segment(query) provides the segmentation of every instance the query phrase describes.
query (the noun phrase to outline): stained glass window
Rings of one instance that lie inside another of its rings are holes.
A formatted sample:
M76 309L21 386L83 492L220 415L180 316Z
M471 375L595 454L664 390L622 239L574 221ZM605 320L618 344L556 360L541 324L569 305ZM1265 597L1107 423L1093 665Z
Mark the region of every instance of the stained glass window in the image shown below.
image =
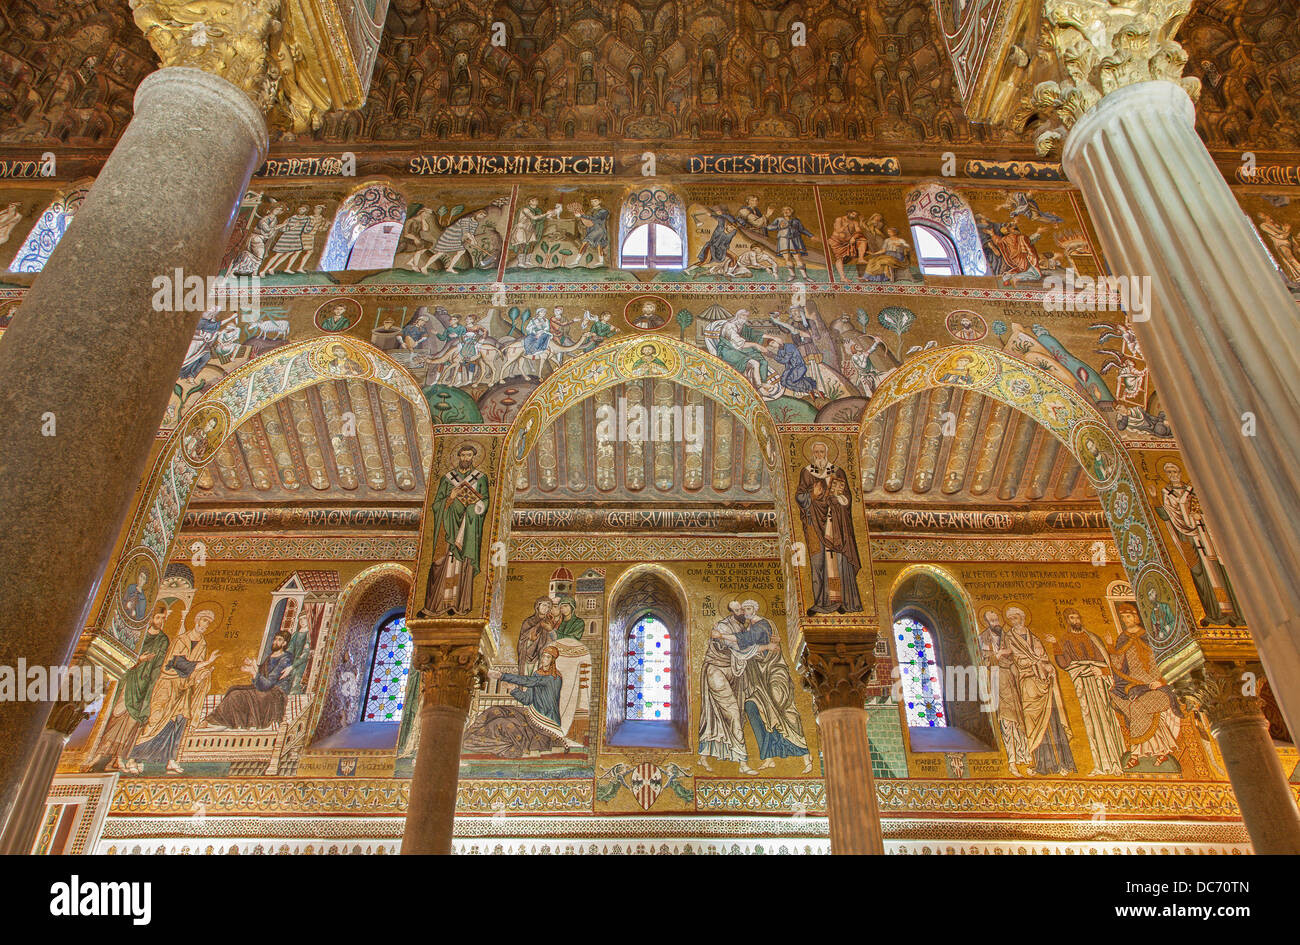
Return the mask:
M671 639L668 627L652 615L647 615L637 622L628 634L627 657L626 720L667 721L672 720L671 685L670 677L671 663Z
M368 722L401 722L413 649L404 614L398 614L384 621L378 632L362 720Z
M89 191L85 188L79 188L56 198L44 212L34 226L10 265L10 272L36 273L40 272L71 221L77 210Z
M907 722L909 727L946 727L947 722L939 673L939 665L931 631L922 623L909 616L895 620L894 627Z

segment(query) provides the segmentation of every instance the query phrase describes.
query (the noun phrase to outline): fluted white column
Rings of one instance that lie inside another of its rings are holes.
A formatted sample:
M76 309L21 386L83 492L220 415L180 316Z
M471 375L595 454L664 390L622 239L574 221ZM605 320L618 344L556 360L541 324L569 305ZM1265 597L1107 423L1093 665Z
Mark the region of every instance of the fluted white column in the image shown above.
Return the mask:
M1153 80L1112 90L1077 121L1064 146L1063 165L1070 180L1080 189L1114 275L1150 275L1153 298L1149 320L1133 323L1208 522L1219 545L1269 678L1291 731L1300 733L1300 313L1252 226L1194 130L1194 106L1184 91L1172 82Z

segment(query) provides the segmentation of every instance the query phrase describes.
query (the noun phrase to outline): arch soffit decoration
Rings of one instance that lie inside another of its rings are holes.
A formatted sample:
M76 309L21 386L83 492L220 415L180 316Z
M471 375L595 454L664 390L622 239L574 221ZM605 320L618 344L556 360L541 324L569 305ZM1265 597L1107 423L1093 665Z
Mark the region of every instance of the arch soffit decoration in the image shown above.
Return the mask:
M735 416L759 444L772 485L785 588L796 587L789 552L791 522L785 465L779 432L771 413L749 381L728 364L690 344L666 336L650 335L614 341L564 363L529 394L505 435L505 460L516 463L526 459L543 431L575 405L618 384L646 379L671 381L711 399ZM499 547L496 542L508 543L515 490L513 477L503 477L503 494L493 521L491 547ZM504 608L505 582L501 579L488 587L490 633L498 644ZM787 608L787 635L792 644L798 636L796 608ZM646 346L654 347L653 355L642 356ZM489 569L489 582L499 569ZM647 364L645 370L637 366L640 360ZM430 489L434 489L435 479L429 478Z
M861 451L870 421L888 408L917 393L940 387L968 388L1003 403L1030 417L1058 439L1080 464L1098 494L1117 547L1121 564L1136 594L1151 645L1167 677L1174 680L1201 663L1204 657L1192 633L1192 615L1132 460L1104 418L1090 403L1049 375L997 349L983 345L967 344L940 348L918 354L899 367L873 395L860 421L857 448Z
M374 383L388 388L412 404L420 431L421 455L426 477L431 458L424 446L430 442L433 425L427 400L411 375L382 351L358 339L330 336L282 346L245 365L222 380L190 408L164 445L151 470L131 523L97 623L111 636L134 651L144 622L130 619L121 607L119 586L128 567L145 559L160 576L168 563L199 470L209 462L247 419L287 396L328 381L349 379ZM197 437L207 438L201 456L195 455ZM156 585L147 602L151 608L157 593Z
M918 563L906 566L896 577L889 590L887 599L890 612L890 622L897 609L897 599L898 595L907 582L921 575L928 576L939 584L942 589L952 597L966 624L961 628L964 634L972 643L978 629L978 616L972 599L959 580L946 570L935 565Z
M335 675L337 668L339 642L348 620L354 615L358 603L367 591L386 578L405 584L408 592L413 583L413 574L410 568L394 562L384 562L365 569L359 573L343 588L338 597L326 631L325 671L320 695L324 695ZM311 734L308 740L309 745L316 739L315 735L324 707L324 698L313 699L311 718L308 729Z

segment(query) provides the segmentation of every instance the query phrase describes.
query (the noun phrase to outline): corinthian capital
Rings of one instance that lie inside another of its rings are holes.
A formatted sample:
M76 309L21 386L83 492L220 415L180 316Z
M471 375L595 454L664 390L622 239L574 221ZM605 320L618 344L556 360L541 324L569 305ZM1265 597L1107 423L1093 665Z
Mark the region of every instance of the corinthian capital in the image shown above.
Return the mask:
M412 666L422 674L421 687L425 706L438 705L468 711L474 691L483 687L486 681L486 663L481 654L478 643L470 644L418 644Z
M1068 129L1112 90L1145 81L1166 80L1179 84L1195 102L1201 86L1196 78L1181 76L1188 55L1173 37L1190 8L1192 0L1043 0L1039 49L1056 58L1056 67L1046 70L1055 77L1037 83L1021 108L1024 117L1034 114L1056 122L1036 135L1036 149L1044 155L1058 147Z
M805 686L812 694L817 712L835 708L863 708L875 663L874 652L875 630L816 632L805 630L805 647L802 660Z
M244 91L266 115L275 104L280 90L281 71L278 62L278 49L282 35L281 0L129 0L135 21L165 66L191 67L223 77Z
M1256 694L1263 680L1262 667L1240 662L1223 662L1215 661L1206 663L1182 678L1175 686L1185 702L1193 708L1204 713L1212 732L1221 725L1244 721L1253 721L1267 725L1263 702Z

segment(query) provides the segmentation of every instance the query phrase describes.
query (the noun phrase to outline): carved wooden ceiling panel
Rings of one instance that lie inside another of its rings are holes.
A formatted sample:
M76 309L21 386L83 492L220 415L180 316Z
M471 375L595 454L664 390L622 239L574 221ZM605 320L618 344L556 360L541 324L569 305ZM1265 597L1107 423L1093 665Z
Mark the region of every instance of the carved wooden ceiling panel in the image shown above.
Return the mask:
M1028 141L966 122L930 0L814 0L798 5L768 0L649 0L605 4L584 0L393 0L366 104L359 112L329 112L314 139L330 143L459 142L506 141L543 146L572 141L784 141L798 139L907 145L993 142L1030 149ZM110 145L129 120L133 89L158 61L133 23L126 0L11 0L0 12L0 143ZM1288 148L1300 145L1300 53L1294 0L1198 0L1179 33L1189 53L1188 73L1203 79L1200 131L1211 145ZM505 24L505 45L492 45L493 23ZM806 25L806 46L792 43L796 21Z
M355 380L329 382L279 400L242 424L199 475L190 507L216 503L271 503L388 500L422 501L426 490L421 455L428 452L429 443L421 443L412 406L388 388Z
M904 503L910 501L984 505L1017 504L1041 501L1054 505L1075 500L1096 505L1097 497L1078 463L1045 429L1027 416L975 392L949 388L939 388L918 394L884 411L868 425L862 455L863 496L868 506Z

